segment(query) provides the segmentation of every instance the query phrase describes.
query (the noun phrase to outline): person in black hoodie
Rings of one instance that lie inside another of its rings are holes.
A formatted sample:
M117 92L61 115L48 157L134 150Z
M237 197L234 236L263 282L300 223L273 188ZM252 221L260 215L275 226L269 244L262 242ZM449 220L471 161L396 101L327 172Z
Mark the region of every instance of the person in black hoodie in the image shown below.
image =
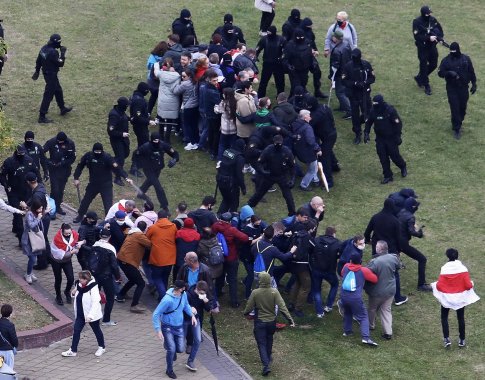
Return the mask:
M213 34L220 34L222 37L222 45L226 47L226 49L230 50L236 48L237 43L241 43L246 44L242 30L238 27L233 25L233 15L229 13L224 15L224 25L220 26L216 28Z
M215 214L212 210L212 207L216 204L216 199L212 196L205 196L202 201L201 206L197 209L188 213L189 218L193 219L198 231L202 232L205 227L211 227L216 221L217 223L217 218Z
M188 41L187 36L193 36L193 41L195 41L195 45L198 45L198 42L193 22L192 23L191 12L187 9L182 9L180 13L180 17L174 20L172 24L172 33L177 34L182 42L182 46L185 47L190 46L184 41Z
M312 49L313 59L312 65L310 69L313 75L314 93L315 97L322 98L327 98L328 96L321 92L321 78L322 74L317 58L319 54L318 49L316 43L316 37L313 31L313 23L311 19L307 17L302 20L301 24L301 28L305 35L306 40L310 45Z
M288 99L288 103L291 104L297 114L303 109L308 109L306 102L306 97L304 96L308 93L307 92L303 86L296 86L294 90L293 95Z
M343 40L343 33L339 30L332 33L332 40L335 44L335 47L331 50L330 59L330 68L328 78L335 83L335 94L339 101L339 110L345 113L343 119L351 119L351 107L350 102L347 96L342 76L344 67L351 59L351 53L352 49L348 42Z
M278 94L284 91L285 85L284 69L282 63L283 50L286 41L283 37L277 34L277 28L273 25L268 28L267 35L262 37L258 43L256 49L256 59L264 49L263 58L263 62L260 82L258 90L258 98L262 98L266 96L266 89L272 74L274 77L276 88Z
M117 103L109 113L108 118L107 132L110 138L110 143L112 147L115 159L122 170L123 168L125 160L129 155L130 150L129 147L130 143L129 136L129 119L125 112L128 108L130 101L125 97L119 97ZM116 176L114 183L120 186L124 186L120 176Z
M290 94L294 94L296 86L302 86L306 90L306 86L308 82L308 74L313 64L313 56L312 49L308 41L306 40L304 32L300 29L296 29L292 40L287 43L284 50L284 63L289 73L291 88Z
M288 94L284 92L280 92L277 96L276 100L278 105L273 108L273 113L275 117L279 120L280 124L284 125L289 127L291 123L297 119L298 114L292 104L289 103L288 98Z
M283 25L282 28L282 34L286 41L290 41L293 37L294 30L300 28L301 28L301 14L299 9L294 8L293 10L292 8L290 15Z
M93 246L95 242L99 239L99 234L100 230L97 225L98 217L95 211L88 211L84 217L78 230L79 236L79 240L84 240L85 242L81 247L79 251L76 256L82 270L87 270L87 255L89 252L89 248Z
M19 344L16 332L15 326L9 319L13 311L12 305L8 304L3 304L0 310L1 314L0 323L0 354L4 359L4 363L10 367L13 371L14 365L14 353L17 348Z
M418 280L417 291L432 291L432 287L426 283L426 266L427 258L418 250L410 245L409 242L413 236L421 239L424 235L422 226L419 230L416 230L416 222L414 214L417 211L420 204L415 198L410 197L405 200L403 209L399 212L397 216L401 224L402 239L403 243L401 247L401 251L411 258L418 262Z
M324 314L332 311L333 305L338 291L339 281L336 273L337 263L342 248L342 244L336 237L336 229L330 226L325 229L325 234L315 239L315 247L310 257L311 279L311 291L318 319L322 318ZM330 289L326 301L326 306L323 308L321 294L322 279L329 283Z

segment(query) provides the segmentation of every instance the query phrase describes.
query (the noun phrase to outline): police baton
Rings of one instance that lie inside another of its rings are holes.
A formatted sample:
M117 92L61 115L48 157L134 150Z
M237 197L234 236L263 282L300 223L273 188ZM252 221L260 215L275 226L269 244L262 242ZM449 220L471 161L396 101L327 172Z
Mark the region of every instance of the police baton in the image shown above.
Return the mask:
M334 81L337 70L336 68L332 66L331 69L332 67L333 74L331 80L331 84L329 92L328 100L327 104L328 108L330 106L330 102L332 93L332 91L335 87L335 83Z
M138 186L131 182L128 183L133 187L133 188L136 192L136 197L140 199L144 200L148 203L153 203L150 197L139 188Z
M79 202L79 206L81 203L81 197L80 190L79 186L80 188L79 183L76 187L77 191L78 200Z

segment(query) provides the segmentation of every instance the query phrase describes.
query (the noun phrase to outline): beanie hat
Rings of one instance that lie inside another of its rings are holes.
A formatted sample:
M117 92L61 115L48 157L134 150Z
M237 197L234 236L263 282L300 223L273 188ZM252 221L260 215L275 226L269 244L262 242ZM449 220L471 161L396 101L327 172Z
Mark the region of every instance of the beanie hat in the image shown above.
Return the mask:
M153 132L152 132L150 136L150 141L153 141L158 139L159 141L160 137L160 136L159 132L155 132L157 131Z
M343 32L341 30L337 30L332 33L332 36L338 39L338 40L342 40L343 38Z
M358 252L353 252L350 257L350 262L354 264L361 264L362 262L362 257L360 253Z
M294 35L295 39L300 39L305 37L304 34L303 30L299 28L294 31Z
M277 144L281 144L283 143L283 139L282 135L278 134L273 137L273 143Z
M93 145L93 149L91 150L96 151L103 151L103 145L100 143L98 142Z
M307 109L311 111L315 111L318 108L319 104L318 99L310 94L306 94L305 97L305 101L307 105Z
M28 182L33 182L37 181L37 177L35 173L31 172L28 172L25 176L25 180Z
M66 133L65 133L61 131L61 132L58 133L56 137L57 141L64 141L64 143L67 139L67 137Z
M191 12L187 9L182 9L180 14L180 18L187 18L191 17Z
M101 238L109 238L111 235L110 229L104 228L102 230L101 228L100 234L99 234Z
M300 19L301 15L300 10L295 8L291 10L291 18L296 19L294 20Z
M381 94L377 94L379 95L374 96L373 101L375 103L382 104L384 101L384 99L382 95Z
M186 218L184 221L184 228L193 228L194 226L194 220L191 218Z
M304 27L309 27L313 25L313 23L311 19L307 17L303 19L301 24L303 28Z
M232 14L228 14L230 13L224 15L224 23L231 23L233 22L233 18Z
M232 218L232 213L230 212L226 212L224 213L220 216L220 218L221 220L226 222L230 222Z
M140 82L137 87L137 91L138 91L145 95L149 92L149 86L148 84L144 82Z
M404 208L409 211L413 213L420 204L415 198L411 197L410 197L406 199L404 203Z
M54 43L60 43L61 41L61 36L58 34L52 34L50 37L50 38L49 42Z
M86 214L86 218L93 219L93 220L97 220L99 219L97 213L93 211L88 211Z
M272 34L270 35L276 35L277 31L277 30L276 26L272 25L268 28L268 32Z
M115 214L115 218L120 219L122 219L126 217L126 213L124 211L118 210Z
M119 97L117 101L117 105L121 107L128 107L129 103L129 100L125 97Z
M27 139L34 139L34 132L32 131L27 131L24 136L25 141Z
M237 139L232 143L231 148L232 148L239 152L244 152L245 148L245 141L242 139Z
M230 65L228 64L232 63L232 56L228 53L224 53L226 54L223 54L222 60L225 65Z
M20 154L22 153L26 153L26 150L24 146L20 144L19 143L16 147L16 152Z

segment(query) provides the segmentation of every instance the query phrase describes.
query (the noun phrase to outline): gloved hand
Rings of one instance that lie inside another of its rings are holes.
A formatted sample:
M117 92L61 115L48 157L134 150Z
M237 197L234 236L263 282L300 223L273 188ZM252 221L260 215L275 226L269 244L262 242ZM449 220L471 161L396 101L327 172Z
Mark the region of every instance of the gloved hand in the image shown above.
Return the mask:
M39 74L41 74L37 71L36 70L32 76L32 78L35 82L39 77Z
M364 133L364 143L367 144L370 140L370 138L369 133Z
M49 174L47 173L45 173L43 179L44 182L47 182L49 179Z
M421 227L418 232L418 236L416 237L421 238L424 236L423 230Z
M455 71L448 71L445 75L446 78L451 79L455 79L459 76L458 75Z
M473 85L472 83L472 86L470 90L471 94L475 94L476 90L477 90L477 86L475 82Z
M168 167L171 168L175 166L177 162L178 161L174 158L172 158L168 163Z
M65 56L65 54L67 50L68 49L64 46L61 46L60 49L61 56Z
M288 65L288 71L293 72L295 69L296 68L292 65Z

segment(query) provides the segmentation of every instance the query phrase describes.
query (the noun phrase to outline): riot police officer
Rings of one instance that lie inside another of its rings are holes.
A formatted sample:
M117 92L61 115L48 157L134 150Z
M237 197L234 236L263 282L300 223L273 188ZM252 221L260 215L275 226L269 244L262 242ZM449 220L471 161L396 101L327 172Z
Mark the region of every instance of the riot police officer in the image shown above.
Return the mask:
M140 82L138 85L131 98L130 111L130 121L133 126L133 130L137 139L137 148L149 141L149 131L148 127L156 124L154 120L150 120L150 115L148 111L148 105L145 97L149 92L149 88L148 84L144 82ZM140 176L144 176L137 169L132 159L132 166L130 170L130 174Z
M226 149L223 153L222 159L216 176L217 184L223 198L218 211L220 215L228 211L231 212L236 212L239 207L239 202L240 190L244 196L246 193L246 188L244 180L244 176L242 171L244 166L245 160L243 155L245 144L243 138L235 140L230 149Z
M38 79L41 68L46 84L42 102L40 107L38 123L50 123L53 121L46 117L51 102L54 97L60 110L61 117L65 115L72 110L72 107L66 107L64 102L63 91L58 78L59 69L64 66L67 47L61 45L61 36L58 34L52 34L47 44L42 47L38 55L35 66L35 71L32 77L34 81Z
M317 59L319 52L316 43L316 37L313 31L313 23L311 19L307 17L302 20L301 24L301 28L304 33L306 38L312 49L313 58L313 62L310 70L313 74L314 96L318 98L327 98L328 96L321 92L321 79L322 73Z
M49 178L47 164L47 160L45 154L41 145L34 141L35 136L33 131L27 131L24 136L24 143L22 144L26 150L27 155L29 155L33 160L38 170L42 168L44 175L44 181L47 181ZM40 177L38 178L39 182L42 182Z
M112 156L105 152L101 143L98 142L93 145L92 151L88 152L83 155L74 172L74 186L79 187L80 183L79 178L84 168L87 167L89 171L89 182L86 188L84 196L80 203L77 216L72 222L79 224L88 210L89 206L98 193L101 195L105 213L106 215L113 203L113 199L112 170L119 178L123 177L126 181L131 182L127 174L118 165Z
M50 196L54 199L56 207L56 213L62 215L66 214L61 207L63 199L65 187L69 177L71 175L72 165L75 161L76 155L75 145L73 141L67 137L65 133L61 131L57 135L46 142L43 148L45 153L49 153L47 161L51 185L51 191Z
M471 94L475 93L477 89L476 82L476 77L471 59L466 55L461 53L459 44L456 42L450 43L450 54L442 60L439 68L438 75L446 80L446 87L449 105L450 105L452 128L454 132L454 137L458 140L461 136L461 128L466 112L469 95L469 83L473 84L470 89Z
M26 154L26 150L22 145L18 145L13 155L5 160L0 170L0 181L6 191L8 199L9 205L19 209L21 201L27 201L29 194L29 189L27 185L25 177L28 172L32 172L39 176L41 176L33 160ZM22 214L13 213L12 230L19 240L19 245L23 231Z
M287 205L288 213L290 216L295 214L295 205L291 190L295 182L295 159L290 149L283 145L283 137L280 135L275 135L273 139L273 144L265 148L261 154L257 162L258 168L255 170L263 175L259 186L257 186L255 194L248 200L248 205L252 207L256 206L270 188L276 183L280 188Z
M172 33L176 34L180 37L180 41L183 47L187 47L191 45L198 45L198 42L194 26L191 15L191 12L187 9L182 9L180 13L180 17L174 20L172 24ZM193 37L189 38L186 37Z
M293 39L286 44L284 51L284 63L288 70L291 86L290 95L293 95L297 86L302 86L306 92L306 87L308 80L308 74L313 64L313 56L312 49L308 41L306 40L304 32L300 29L296 29L294 32Z
M168 144L160 140L160 134L157 132L151 132L150 141L139 147L135 153L135 157L137 166L142 168L146 178L145 182L140 186L140 190L145 194L150 186L154 186L157 197L160 203L160 207L165 210L168 210L168 201L164 190L160 182L159 178L161 171L164 167L164 152L173 158L168 163L168 167L171 168L179 161L179 154Z
M129 119L125 112L128 108L129 104L129 100L125 97L119 97L117 103L109 113L108 120L107 131L110 138L110 142L114 153L115 159L121 169L123 169L125 160L129 155L129 147L130 143L129 138ZM120 176L116 176L114 182L116 184L120 186L124 186Z
M351 61L344 65L342 76L343 81L348 91L351 108L352 122L352 129L355 134L354 144L360 144L362 131L361 125L366 119L371 107L371 98L370 96L371 90L370 86L375 82L375 76L372 67L368 61L361 59L361 52L359 48L354 48L351 54Z
M421 16L413 20L413 24L412 26L419 62L419 73L414 78L419 87L424 87L424 91L428 95L432 94L431 88L429 84L429 75L436 69L438 61L438 55L437 44L443 41L444 34L440 23L431 14L432 12L429 6L423 6L420 11Z
M402 142L401 138L402 122L395 108L385 102L383 96L379 94L373 98L373 105L365 124L364 139L364 143L368 143L370 139L369 134L373 124L376 137L376 150L383 169L383 173L384 177L380 184L385 184L393 181L393 174L390 167L390 159L400 168L402 177L407 177L406 163L400 154L399 150L399 146Z

